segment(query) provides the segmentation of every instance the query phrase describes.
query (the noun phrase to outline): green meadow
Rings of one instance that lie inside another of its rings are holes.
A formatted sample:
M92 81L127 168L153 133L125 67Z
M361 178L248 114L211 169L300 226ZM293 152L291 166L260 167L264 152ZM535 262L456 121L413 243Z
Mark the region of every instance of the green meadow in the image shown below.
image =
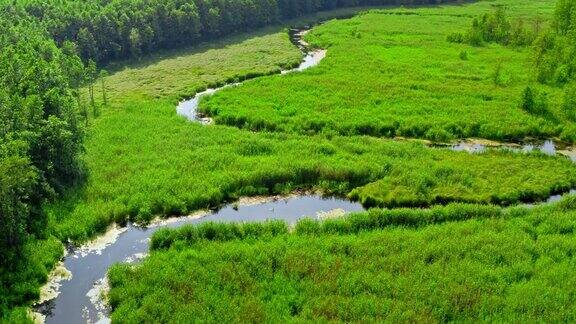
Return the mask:
M122 68L105 80L110 105L101 108L98 117L90 119L84 159L90 173L87 183L48 208L51 230L59 239L82 241L104 230L113 222L124 223L128 220L146 222L157 216L179 216L204 208L215 207L243 196L287 193L299 189L313 189L359 200L367 206L392 207L422 207L453 202L490 203L505 205L543 200L551 194L565 192L576 184L576 172L568 159L537 154L518 154L492 151L475 155L428 147L419 142L387 140L353 134L325 132L310 135L288 132L253 132L224 125L204 126L186 120L174 113L178 101L211 86L277 72L282 68L296 65L302 56L290 42L285 29L234 37L187 52L165 53ZM255 102L271 102L269 95L297 96L293 91L267 88L266 83L287 82L304 91L321 91L316 111L308 113L307 100L314 98L306 95L299 100L298 116L314 121L315 116L338 117L339 93L322 88L336 84L354 86L354 80L335 82L326 75L339 52L337 48L327 47L330 55L318 66L301 73L260 77L232 89L226 89L205 102L210 105L226 98L236 101L234 95L243 92ZM363 14L350 20L335 20L312 30L313 39L320 39L324 29L334 26L356 26L367 18L380 22L374 26L396 22L396 32L388 31L399 39L408 38L400 33L399 19L420 19L420 15L396 15L397 8L385 11ZM474 12L491 9L483 2L473 5L405 10L401 12L423 13L426 19L462 20L458 26L464 27L469 19L453 13L469 8ZM438 42L438 47L449 46L444 36L430 37L429 42L416 46L420 41L416 38L412 47L415 51L427 52L420 47ZM499 48L477 49L491 56L522 55L522 52ZM358 67L361 78L363 84L371 87L369 69ZM357 46L355 53L368 53L373 46L361 47L353 40L344 46ZM348 39L348 32L330 32L332 39ZM375 113L364 113L357 115L377 121L382 117ZM444 100L442 96L423 93L424 100ZM248 105L234 104L236 113L247 112ZM383 78L379 84L395 88L395 82ZM488 117L491 104L483 106L481 116ZM443 87L434 76L423 81ZM496 89L490 85L492 95L498 91L510 93L508 88ZM297 109L287 101L282 103L282 109ZM512 130L512 124L494 119L501 125ZM554 2L548 1L544 11L550 13ZM425 27L406 21L412 30ZM288 118L281 124L287 127L296 120ZM365 61L363 66L388 66ZM308 78L315 86L298 83ZM249 116L260 118L260 111ZM352 61L357 60L349 55L342 55ZM422 61L426 66L434 62Z
M333 20L316 27L305 38L312 46L328 50L327 57L315 68L304 73L258 79L233 88L227 89L202 102L200 110L215 117L217 123L257 131L261 130L304 134L368 135L378 137L413 137L441 141L470 137L478 137L498 140L517 141L529 138L573 137L574 125L570 115L562 108L561 90L551 87L537 86L547 96L548 114L536 114L524 111L521 107L521 97L525 87L535 83L533 52L530 47L504 46L493 43L476 46L447 42L448 35L457 32L465 32L472 23L472 18L494 11L497 6L504 5L511 24L520 21L530 30L544 28L554 8L554 1L511 1L481 1L473 4L411 9L372 10L347 20Z

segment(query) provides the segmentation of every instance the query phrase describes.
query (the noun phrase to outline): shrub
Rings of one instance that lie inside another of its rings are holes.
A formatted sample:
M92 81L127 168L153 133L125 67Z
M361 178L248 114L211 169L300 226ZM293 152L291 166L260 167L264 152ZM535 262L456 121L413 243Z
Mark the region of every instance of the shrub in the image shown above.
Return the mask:
M568 117L569 118L573 120L576 120L576 81L575 81L565 87L564 92L563 105L563 109L565 113Z
M549 114L548 107L548 100L546 92L539 92L535 91L532 87L528 86L524 90L522 95L521 104L521 108L525 111L531 114L538 115L545 115Z
M536 107L535 101L535 97L534 92L530 86L527 86L524 90L522 96L521 108L527 112L531 112L535 110L535 105Z
M503 79L503 65L502 61L498 61L498 62L493 72L491 77L494 84L498 86L504 85L503 84L504 80Z
M456 33L452 33L447 36L447 41L453 43L463 43L465 40L465 38L463 34L459 32L454 32Z

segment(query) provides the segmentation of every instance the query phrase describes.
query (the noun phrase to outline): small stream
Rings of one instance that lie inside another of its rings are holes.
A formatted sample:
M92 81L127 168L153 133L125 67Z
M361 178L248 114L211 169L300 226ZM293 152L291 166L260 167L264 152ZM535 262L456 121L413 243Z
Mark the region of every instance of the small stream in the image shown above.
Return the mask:
M64 267L71 273L71 277L59 282L58 296L37 306L35 311L44 315L46 323L107 323L109 312L101 297L101 288L105 287L105 278L109 267L116 263L123 262L134 262L144 257L148 251L149 240L155 231L161 228L175 228L188 224L196 224L207 221L222 222L231 222L262 221L274 219L283 220L291 224L304 217L323 218L342 215L351 212L364 210L361 204L335 198L324 198L317 195L309 195L284 198L269 198L258 201L251 201L227 206L217 211L201 213L189 217L173 218L149 227L140 227L131 224L122 229L117 229L100 238L100 243L87 245L69 252L63 262Z
M471 153L483 153L490 149L495 149L506 150L518 153L522 153L539 152L547 155L554 156L559 154L567 157L572 161L576 163L576 149L564 143L563 143L552 140L538 141L533 141L521 143L510 143L476 139L469 139L460 141L454 144L432 144L433 147L447 147L452 150L457 151L463 151Z
M302 62L295 68L287 70L283 70L280 72L282 75L301 71L318 65L326 56L326 50L321 49L309 50L309 44L302 39L310 31L310 27L306 27L290 29L289 33L291 42L301 50L304 55ZM210 88L204 91L197 93L192 99L181 101L176 108L177 114L186 117L188 120L198 122L204 125L212 124L212 119L196 112L202 97L211 95L220 90L230 87L241 85L243 83L239 82L237 83L228 84L217 88Z
M176 228L186 224L196 224L207 221L228 222L262 221L272 219L283 220L291 224L304 217L313 217L320 218L343 215L350 212L364 210L360 204L337 198L324 198L317 195L305 195L286 198L268 198L255 203L229 205L217 211L201 213L187 217L169 219L159 224L143 227L130 224L124 228L115 227L105 235L88 244L77 249L70 249L58 269L58 276L51 277L48 285L50 298L35 306L35 312L41 314L46 323L109 323L109 310L102 299L101 293L107 289L106 274L111 265L121 262L136 262L144 257L148 251L149 240L155 231L161 228ZM308 45L302 38L311 28L290 29L290 39L305 55L299 66L289 70L282 70L281 75L305 70L318 64L327 55L325 50L308 51ZM237 86L242 83L235 83L216 88L206 90L195 95L193 99L182 101L177 108L177 113L192 121L208 124L212 122L211 118L199 115L196 111L201 98L228 87Z

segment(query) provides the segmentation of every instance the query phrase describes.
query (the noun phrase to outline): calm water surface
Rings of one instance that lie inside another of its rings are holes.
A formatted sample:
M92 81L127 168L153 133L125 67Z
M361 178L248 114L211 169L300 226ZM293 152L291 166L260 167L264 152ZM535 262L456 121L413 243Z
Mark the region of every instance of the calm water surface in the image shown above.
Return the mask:
M36 310L46 315L46 323L86 323L107 322L108 310L102 305L94 304L89 296L93 291L94 286L102 281L111 265L120 262L128 262L137 259L148 252L149 239L155 231L161 228L175 228L187 224L196 224L207 221L222 222L251 222L275 219L283 220L292 224L304 217L317 217L318 213L340 210L346 212L363 211L361 204L335 198L324 198L314 195L279 199L272 201L246 206L228 206L199 219L182 218L168 224L149 228L145 228L129 225L116 241L100 251L87 252L80 250L69 253L64 260L64 265L72 274L72 279L61 282L60 293L58 297L39 306Z

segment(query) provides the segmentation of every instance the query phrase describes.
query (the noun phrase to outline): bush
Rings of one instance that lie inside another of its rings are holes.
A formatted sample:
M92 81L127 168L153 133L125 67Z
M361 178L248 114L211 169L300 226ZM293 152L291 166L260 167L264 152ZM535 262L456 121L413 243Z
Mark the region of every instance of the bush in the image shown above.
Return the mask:
M536 103L535 102L535 97L534 92L530 86L527 86L524 90L522 96L521 108L527 112L531 112L535 110Z
M451 33L447 38L448 42L461 43L467 43L473 46L481 46L487 42L495 42L503 45L526 46L533 43L540 28L539 20L533 24L533 30L529 30L522 19L517 20L511 23L507 16L506 10L504 6L497 6L494 12L485 14L473 19L472 24L464 36L462 33Z
M491 77L494 84L494 85L501 86L504 84L503 75L503 63L500 61L499 60L493 72Z
M525 111L531 114L538 115L545 115L549 114L548 107L548 100L546 92L539 92L535 91L532 87L528 86L524 90L522 95L521 104L521 108Z
M459 32L454 32L456 33L452 33L447 36L447 41L453 43L463 43L465 40L465 38L463 34Z

